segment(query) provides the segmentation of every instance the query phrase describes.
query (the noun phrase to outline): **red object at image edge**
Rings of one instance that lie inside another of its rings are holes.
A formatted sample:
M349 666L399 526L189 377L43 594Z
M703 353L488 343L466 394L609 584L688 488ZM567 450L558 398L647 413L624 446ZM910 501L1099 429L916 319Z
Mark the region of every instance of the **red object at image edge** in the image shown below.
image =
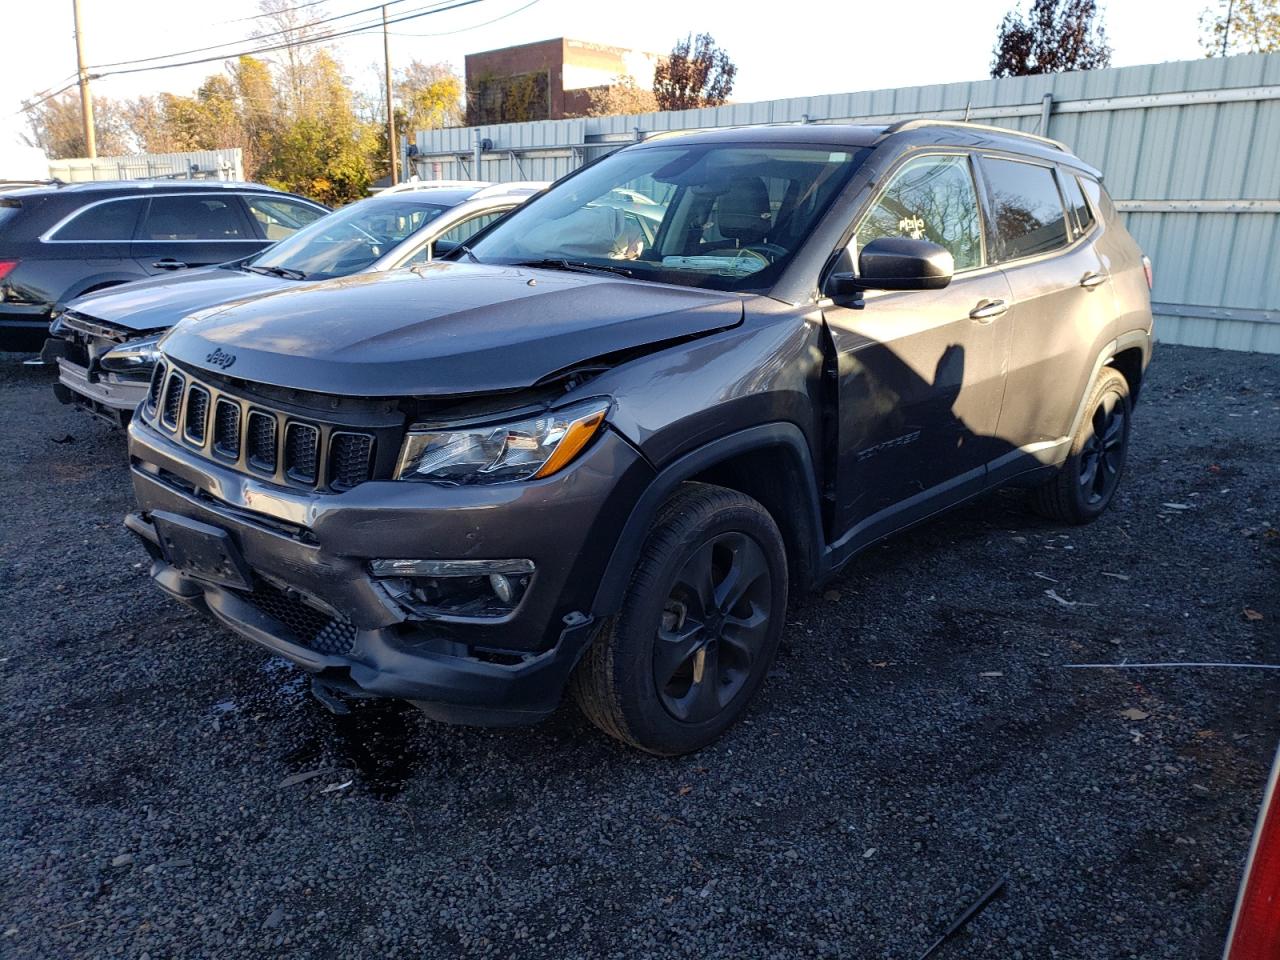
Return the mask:
M1277 778L1280 774L1280 755L1278 755L1264 799L1263 808L1249 858L1224 960L1277 960L1280 956L1280 795L1277 791Z

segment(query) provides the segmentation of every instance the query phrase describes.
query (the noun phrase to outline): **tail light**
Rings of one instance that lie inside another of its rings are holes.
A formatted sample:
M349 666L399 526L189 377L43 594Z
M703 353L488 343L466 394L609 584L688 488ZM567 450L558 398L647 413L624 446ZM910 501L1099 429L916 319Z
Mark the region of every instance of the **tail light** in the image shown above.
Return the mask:
M21 260L14 259L10 260L0 260L0 280L2 280L15 268L19 265L20 261Z
M1153 290L1153 273L1152 264L1150 258L1144 255L1142 259L1143 268L1146 281L1149 290Z
M1278 756L1264 800L1230 934L1224 960L1273 960L1280 955L1280 792L1277 788L1277 779L1280 775L1280 756Z

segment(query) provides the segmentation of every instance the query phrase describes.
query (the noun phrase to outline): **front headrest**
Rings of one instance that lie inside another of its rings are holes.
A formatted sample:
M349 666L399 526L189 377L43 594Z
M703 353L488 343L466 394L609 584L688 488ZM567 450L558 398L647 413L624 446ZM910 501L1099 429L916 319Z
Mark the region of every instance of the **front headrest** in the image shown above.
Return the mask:
M760 177L743 177L731 181L727 190L717 198L716 218L719 231L722 236L746 244L760 243L769 235L772 227L772 214L767 187Z

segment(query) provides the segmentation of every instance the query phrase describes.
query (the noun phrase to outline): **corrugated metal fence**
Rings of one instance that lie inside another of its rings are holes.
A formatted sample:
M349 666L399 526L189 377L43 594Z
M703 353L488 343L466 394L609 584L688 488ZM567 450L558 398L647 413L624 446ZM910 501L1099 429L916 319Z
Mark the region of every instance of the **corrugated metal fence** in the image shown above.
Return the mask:
M112 157L82 158L49 161L50 176L67 182L104 181L128 179L187 179L237 181L244 179L241 148L159 154L142 154Z
M422 179L550 180L650 132L767 123L864 121L878 123L915 117L964 118L1045 134L1070 143L1080 156L1104 171L1108 188L1127 218L1128 227L1155 262L1157 337L1168 342L1280 353L1280 53L1049 75L776 100L686 111L423 131L416 135L415 169Z

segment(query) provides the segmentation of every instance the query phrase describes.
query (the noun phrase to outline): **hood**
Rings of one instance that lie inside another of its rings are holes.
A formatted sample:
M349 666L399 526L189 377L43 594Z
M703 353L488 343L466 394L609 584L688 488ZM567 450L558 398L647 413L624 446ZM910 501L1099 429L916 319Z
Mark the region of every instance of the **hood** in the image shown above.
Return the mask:
M162 341L163 353L185 364L255 383L344 395L378 397L474 394L524 388L577 363L621 351L735 326L743 319L742 295L657 284L604 275L490 265L443 262L403 271L359 275L299 286L187 320Z
M231 269L213 267L187 270L109 288L74 299L65 308L117 326L141 332L168 328L190 313L262 295L300 282Z

